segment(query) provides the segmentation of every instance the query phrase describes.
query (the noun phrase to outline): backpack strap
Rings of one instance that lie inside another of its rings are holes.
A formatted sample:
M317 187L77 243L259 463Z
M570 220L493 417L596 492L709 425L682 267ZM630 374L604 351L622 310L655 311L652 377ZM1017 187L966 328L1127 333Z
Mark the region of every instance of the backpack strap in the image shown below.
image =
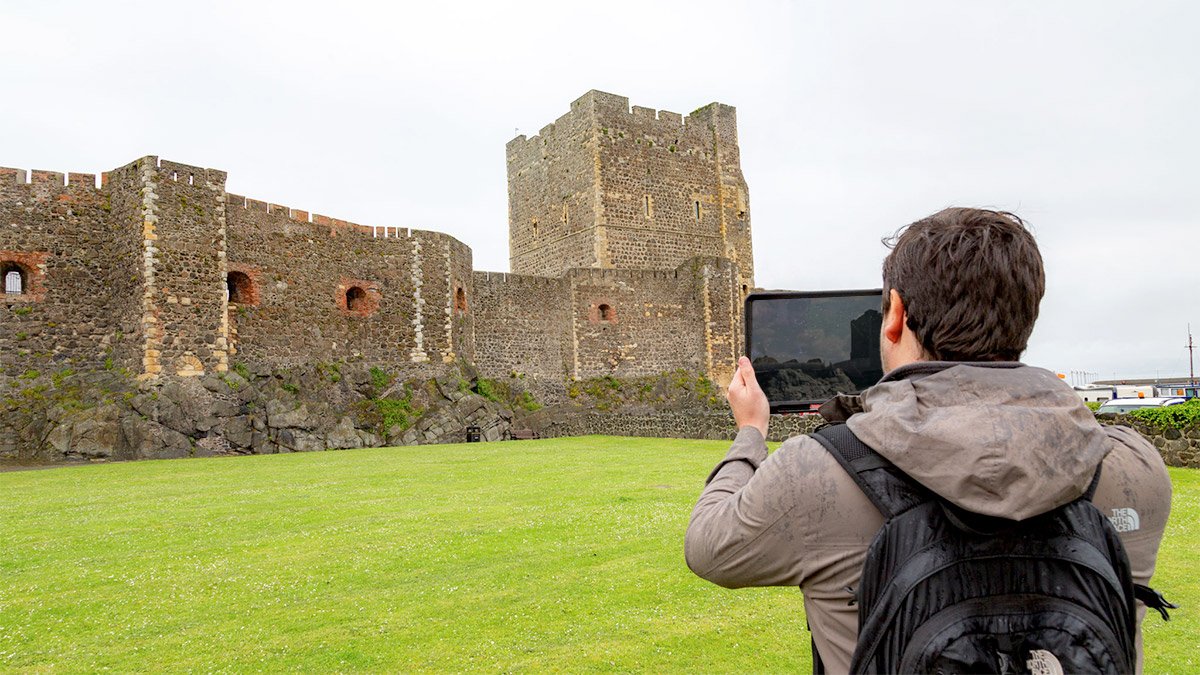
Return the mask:
M1175 609L1179 606L1169 601L1159 592L1154 589L1147 586L1135 583L1133 586L1135 598L1140 601L1149 608L1158 611L1164 621L1169 621L1170 618L1167 609Z
M843 423L826 425L812 433L811 437L821 443L846 471L887 521L931 499L928 491L910 478L889 461L865 444Z

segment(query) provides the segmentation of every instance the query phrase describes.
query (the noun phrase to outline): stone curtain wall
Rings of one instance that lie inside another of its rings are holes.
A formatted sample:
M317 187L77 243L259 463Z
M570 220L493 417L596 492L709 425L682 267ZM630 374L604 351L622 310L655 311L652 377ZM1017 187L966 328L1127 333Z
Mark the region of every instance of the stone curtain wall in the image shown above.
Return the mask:
M676 369L702 373L723 386L731 377L740 345L741 323L737 267L727 260L695 258L668 272L629 270L574 270L568 274L572 284L573 315L572 378L581 379L604 376L629 377L652 375ZM598 308L608 306L610 319L603 319Z
M704 374L723 385L729 381L740 347L741 323L737 267L726 260L697 258L671 271L576 269L561 278L475 272L476 305L473 309L477 365L486 377L531 376L539 383L534 389L551 402L561 401L564 380L611 376L621 378L653 375L678 369Z
M570 375L576 379L610 376L622 378L656 374L678 368L693 372L705 372L706 359L703 353L702 289L690 267L679 270L659 272L606 269L577 269L568 273L572 289L571 362ZM602 314L602 305L607 307L607 319Z
M531 376L533 389L541 394L540 398L561 401L564 396L564 382L570 370L572 360L570 346L570 286L567 279L476 271L473 276L475 302L471 308L476 334L476 363L484 377L496 379L506 378L515 373L521 376Z
M546 437L558 437L588 435L607 435L645 437L724 440L732 440L738 432L730 413L693 413L663 412L637 415L613 413L602 413L581 414L547 425L540 433ZM768 441L779 442L791 437L812 432L824 422L816 414L806 415L771 415Z
M386 367L405 378L435 374L457 358L474 360L473 318L475 299L472 285L470 248L445 234L399 228L370 228L322 216L299 211L230 194L227 212L231 269L244 271L256 283L254 303L235 304L229 311L233 360L260 369L301 365L316 362L361 361ZM365 293L364 306L355 308L346 295L355 287ZM458 288L466 311L454 310Z
M25 294L11 295L0 293L0 380L41 371L102 364L112 368L137 368L141 357L138 343L142 248L138 207L140 197L132 166L105 174L105 187L97 188L95 175L0 168L0 262L16 263L25 274Z

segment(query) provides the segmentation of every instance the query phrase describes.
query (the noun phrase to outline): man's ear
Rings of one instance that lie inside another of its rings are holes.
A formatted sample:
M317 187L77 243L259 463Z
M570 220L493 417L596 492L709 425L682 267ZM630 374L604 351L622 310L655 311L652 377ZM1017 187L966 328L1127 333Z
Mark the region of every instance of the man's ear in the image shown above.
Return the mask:
M907 316L903 300L895 289L889 289L889 306L886 314L883 318L882 335L889 343L898 344L901 338L906 325Z

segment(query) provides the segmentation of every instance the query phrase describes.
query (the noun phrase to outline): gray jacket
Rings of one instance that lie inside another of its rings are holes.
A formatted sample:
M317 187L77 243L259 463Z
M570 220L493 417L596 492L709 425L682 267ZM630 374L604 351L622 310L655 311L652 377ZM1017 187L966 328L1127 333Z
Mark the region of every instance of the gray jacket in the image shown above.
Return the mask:
M919 363L897 369L859 397L841 397L821 410L829 418L851 413L847 425L864 442L938 495L970 511L1022 520L1063 505L1084 493L1101 461L1104 467L1094 503L1116 524L1131 561L1134 583L1149 584L1170 507L1171 483L1160 455L1148 441L1127 427L1102 427L1071 388L1049 371L1015 364L967 364ZM740 430L726 458L713 470L692 514L684 544L688 566L699 576L725 587L796 585L803 591L807 620L828 672L847 672L857 636L857 607L849 606L847 588L857 588L867 548L883 522L879 512L823 447L808 436L792 437L770 456L760 432L748 427ZM1146 609L1139 605L1139 672L1141 664L1140 620Z

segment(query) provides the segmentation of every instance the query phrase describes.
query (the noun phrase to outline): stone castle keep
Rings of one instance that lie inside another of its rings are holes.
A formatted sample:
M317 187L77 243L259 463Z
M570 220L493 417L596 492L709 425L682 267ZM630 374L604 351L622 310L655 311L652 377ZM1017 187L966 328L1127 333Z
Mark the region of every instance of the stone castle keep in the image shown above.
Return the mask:
M116 368L143 382L221 374L243 365L258 372L320 362L357 362L386 368L400 377L435 377L457 362L471 363L486 377L525 376L550 395L571 380L602 376L629 377L681 369L727 383L740 350L741 302L754 283L748 197L740 168L735 109L715 102L687 115L630 106L625 98L592 90L571 104L569 111L530 139L520 135L507 144L511 273L473 271L471 248L446 234L384 225L361 225L225 192L226 172L147 157L96 176L0 168L0 275L7 284L0 303L0 352L5 383L35 370Z

